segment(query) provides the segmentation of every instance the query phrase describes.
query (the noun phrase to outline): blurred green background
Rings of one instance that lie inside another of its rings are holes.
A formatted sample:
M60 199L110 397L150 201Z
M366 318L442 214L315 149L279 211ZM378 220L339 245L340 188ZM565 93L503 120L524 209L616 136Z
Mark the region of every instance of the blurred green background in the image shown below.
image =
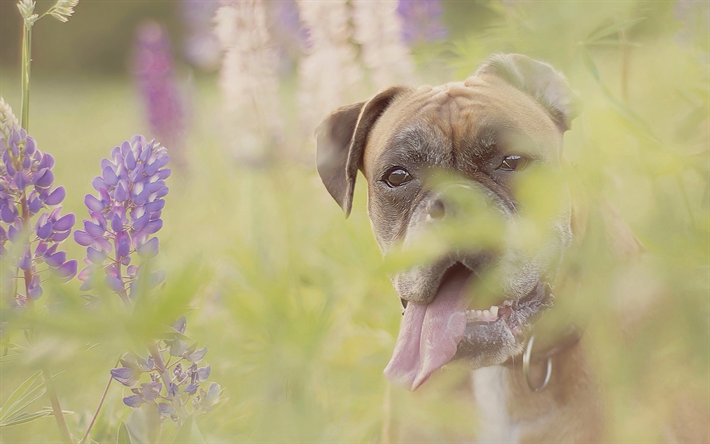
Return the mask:
M391 354L401 318L401 308L372 235L365 208L366 189L362 179L357 187L353 212L347 222L322 185L310 161L281 160L259 168L237 162L223 143L228 136L221 119L224 103L217 72L201 72L181 57L181 45L186 35L181 2L81 0L68 24L44 19L34 28L30 130L40 149L56 157L55 182L67 188L66 209L85 219L84 195L93 192L90 183L110 149L135 134L150 133L141 97L129 69L135 29L146 18L166 24L176 57L176 76L192 117L184 155L188 166L170 177L159 261L167 273L166 306L141 320L155 325L141 325L109 311L86 313L75 280L49 299L68 307L42 329L44 340L0 365L0 403L28 375L45 362L62 375L55 382L71 430L80 437L92 415L115 360L144 334L173 320L189 304L187 334L207 347L213 379L225 389L219 406L197 421L207 442L386 442L411 433L419 441L464 441L476 435L475 407L469 401L466 370L453 365L414 394L390 388L382 372ZM447 39L412 46L418 76L430 84L464 79L495 52L519 52L548 62L564 73L586 106L565 137L566 154L590 204L589 241L570 261L585 271L573 303L562 303L558 315L584 316L609 418L610 441L659 442L679 403L691 407L699 421L707 421L710 299L709 233L708 6L707 2L641 0L620 2L442 1ZM19 114L21 20L13 1L0 1L0 93ZM609 203L649 250L644 259L617 258L600 248L606 236L595 207ZM115 442L118 424L132 413L120 400L129 390L113 384L92 436L97 442ZM26 426L0 429L3 442L52 442L60 439L52 416ZM296 72L291 70L281 77L282 96L294 94ZM310 156L316 142L286 148ZM84 250L68 240L69 257L82 259ZM377 90L365 85L355 93L364 101ZM297 121L299 111L289 105L286 120ZM164 436L176 433L168 419ZM39 1L38 11L53 3Z

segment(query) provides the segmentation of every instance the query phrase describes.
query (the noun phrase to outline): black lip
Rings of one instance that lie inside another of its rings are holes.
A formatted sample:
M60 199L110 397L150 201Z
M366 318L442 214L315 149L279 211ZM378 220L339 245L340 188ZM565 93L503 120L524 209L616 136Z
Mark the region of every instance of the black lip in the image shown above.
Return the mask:
M552 286L547 282L543 281L539 281L537 285L531 289L531 291L524 297L513 304L514 310L532 309L537 310L552 307L554 297L552 294Z
M459 342L457 352L453 359L459 359L488 362L488 365L503 362L509 357L508 353L517 350L534 323L545 311L553 306L554 297L551 292L550 285L540 280L526 296L509 306L500 306L498 319L491 322L468 321L463 339Z
M542 281L532 288L528 294L519 300L513 302L510 306L499 304L499 316L497 320L493 321L467 321L471 325L481 325L492 324L498 322L509 322L514 314L519 317L530 318L535 316L540 312L552 307L554 298L551 292L551 285Z

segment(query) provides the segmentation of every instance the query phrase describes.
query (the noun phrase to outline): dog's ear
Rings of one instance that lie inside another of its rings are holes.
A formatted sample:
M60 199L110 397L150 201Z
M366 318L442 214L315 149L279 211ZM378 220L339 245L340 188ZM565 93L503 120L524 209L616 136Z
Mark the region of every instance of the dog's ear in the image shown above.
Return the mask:
M346 217L350 214L357 171L362 167L362 158L369 133L377 120L397 96L411 89L403 87L392 87L378 94L370 100L342 107L330 114L319 126L316 130L317 146L316 163L318 172L327 190L345 212Z
M526 56L518 54L498 54L489 59L477 70L476 75L494 75L501 78L513 86L535 98L548 112L562 132L570 129L570 123L581 111L582 105L578 95L570 88L565 77L548 64L534 60Z

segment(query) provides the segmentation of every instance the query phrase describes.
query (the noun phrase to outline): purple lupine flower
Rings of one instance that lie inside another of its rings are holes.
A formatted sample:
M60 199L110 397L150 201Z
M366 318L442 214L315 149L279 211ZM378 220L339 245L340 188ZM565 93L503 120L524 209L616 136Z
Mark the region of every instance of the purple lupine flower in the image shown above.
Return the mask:
M309 40L309 30L302 24L298 7L295 0L286 0L275 2L266 2L270 37L278 53L278 65L275 70L283 77L290 75L298 64L298 60L304 53L313 46Z
M166 28L157 22L149 21L139 26L136 34L134 56L134 75L144 101L151 132L169 148L175 159L179 164L183 163L185 130L187 118L186 111L175 80L173 67L174 63L169 37Z
M77 260L67 260L65 251L58 251L58 245L69 236L75 222L75 216L71 213L62 216L60 204L66 195L64 187L54 187L53 156L39 151L35 142L18 123L8 104L0 97L0 259L11 261L9 266L0 271L0 279L3 285L2 293L12 295L17 306L26 306L29 301L38 299L43 293L41 283L44 279L41 274L50 269L66 282L77 274ZM46 269L39 269L42 264L47 265Z
M165 182L172 172L166 166L169 160L166 149L154 141L148 142L144 136L134 136L130 141L126 141L111 151L111 158L101 160L102 175L94 178L92 184L98 193L98 197L90 194L84 197L91 219L84 219L84 230L75 230L74 237L76 242L87 248L86 267L79 274L79 279L83 281L82 290L90 290L94 285L98 270L103 270L103 278L106 285L115 292L128 304L142 268L131 263L133 253L146 257L153 257L158 253L159 242L157 237L150 237L162 228L161 213L169 190ZM159 285L164 276L160 271L150 275L148 281L153 286Z
M183 54L190 64L206 72L213 72L218 68L221 56L221 50L219 41L213 30L213 21L216 11L220 5L220 0L182 0L181 5L182 18L185 25L185 39L183 43Z
M443 8L440 0L399 0L397 11L403 19L402 34L402 39L408 44L426 43L443 40L448 36L447 28L442 22Z
M221 389L218 383L210 383L206 391L202 388L211 374L211 366L198 367L197 363L203 359L207 351L207 347L197 348L197 343L190 346L184 341L185 337L186 320L182 316L173 326L173 338L165 340L155 348L158 357L154 361L153 356L145 359L129 352L120 360L122 367L111 369L111 377L131 389L132 395L123 398L124 404L137 410L142 404L157 404L161 419L169 417L179 423L192 416L208 411L218 402ZM149 373L151 381L141 383L140 378L144 373ZM185 361L192 362L187 368L182 367ZM192 406L192 412L188 411L187 406Z

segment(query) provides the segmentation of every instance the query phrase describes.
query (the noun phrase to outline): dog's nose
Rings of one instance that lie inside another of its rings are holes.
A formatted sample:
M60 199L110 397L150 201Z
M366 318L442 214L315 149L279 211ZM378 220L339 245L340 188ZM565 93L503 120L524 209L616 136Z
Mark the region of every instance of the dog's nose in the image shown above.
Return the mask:
M429 216L433 219L443 219L446 213L445 206L441 199L434 199L428 203L427 208L427 212Z

